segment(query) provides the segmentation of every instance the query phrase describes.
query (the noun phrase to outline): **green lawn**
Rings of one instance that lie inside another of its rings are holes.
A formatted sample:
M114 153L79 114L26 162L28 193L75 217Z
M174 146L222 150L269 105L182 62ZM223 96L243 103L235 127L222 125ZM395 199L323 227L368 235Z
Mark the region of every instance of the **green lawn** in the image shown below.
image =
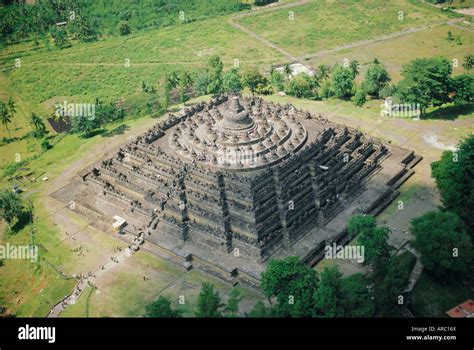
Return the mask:
M259 14L242 18L238 21L253 31L295 55L304 55L333 48L337 46L368 39L388 34L392 32L441 22L449 18L438 10L425 6L415 6L413 1L403 0L384 1L336 0L325 0L307 4L303 6ZM399 19L399 11L403 11L403 18ZM291 10L294 15L294 20L290 20Z

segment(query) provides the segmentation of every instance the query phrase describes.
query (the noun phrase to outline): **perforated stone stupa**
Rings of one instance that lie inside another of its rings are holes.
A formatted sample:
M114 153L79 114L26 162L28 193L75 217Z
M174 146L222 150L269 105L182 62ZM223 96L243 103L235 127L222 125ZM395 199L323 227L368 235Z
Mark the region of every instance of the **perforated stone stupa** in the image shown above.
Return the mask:
M229 282L258 286L260 275L269 257L280 258L295 254L311 266L321 258L326 244L344 244L347 239L346 225L352 215L365 213L376 214L397 195L396 188L413 172L412 168L420 158L408 151L369 137L360 132L288 105L273 104L260 98L229 95L187 108L178 115L172 115L95 165L81 172L78 180L57 192L57 197L65 201L75 200L78 208L102 229L108 229L116 214L127 221L122 233L113 233L123 238L139 236L145 241L144 248L187 269L198 268Z

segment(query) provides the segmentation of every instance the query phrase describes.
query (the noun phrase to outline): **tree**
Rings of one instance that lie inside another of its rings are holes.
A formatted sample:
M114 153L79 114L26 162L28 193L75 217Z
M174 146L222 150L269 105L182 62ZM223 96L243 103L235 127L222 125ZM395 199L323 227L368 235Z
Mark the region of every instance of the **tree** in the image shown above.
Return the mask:
M14 116L13 115L17 112L16 108L16 105L12 97L11 96L8 98L7 105L8 108L10 115Z
M353 82L354 77L351 68L345 68L341 66L337 66L332 73L332 85L335 96L339 98L346 98L352 96Z
M387 266L386 273L383 277L382 281L376 281L374 289L375 300L378 312L384 315L391 315L395 307L399 306L399 299L408 284L413 265L416 261L416 257L407 252L413 259L404 259L403 254L391 258Z
M273 70L271 74L271 77L272 83L278 91L282 91L285 89L284 82L284 78L282 73L276 70Z
M362 230L360 235L358 241L364 248L364 260L363 264L367 266L371 266L378 275L384 272L390 257L391 246L388 243L388 238L390 231L387 227L374 227L376 228Z
M474 242L474 144L474 135L470 135L458 145L458 149L456 152L448 151L443 152L440 160L431 164L432 176L435 180L440 193L443 206L448 210L458 214L473 234L471 236Z
M222 80L223 64L220 58L220 56L216 55L212 55L209 59L208 63L209 69L209 79L210 81L208 86L207 93L216 95L220 93L222 89Z
M12 118L7 105L2 101L0 101L0 121L4 126L6 129L9 135L12 136L8 127L8 124L10 124L12 120L10 119Z
M388 85L391 79L390 75L386 69L382 64L373 62L369 67L366 73L364 80L362 84L363 89L370 95L378 97L382 89Z
M119 32L121 36L125 36L130 34L131 33L131 29L127 21L123 21L119 23Z
M244 86L248 87L254 96L260 85L261 86L268 84L268 80L260 73L256 67L253 67L245 72L244 73L242 79Z
M180 310L176 310L172 309L170 300L164 296L160 296L157 300L153 302L146 307L146 312L145 317L158 318L175 318L182 317L182 314Z
M474 66L474 55L470 54L469 54L464 57L464 58L462 66L465 69L463 70L470 71Z
M342 284L342 274L335 266L330 268L325 268L320 276L320 282L318 287L314 294L314 308L312 314L313 317L343 317L345 312L344 299Z
M89 42L96 41L98 36L97 32L91 25L89 21L86 17L80 16L82 17L80 17L74 21L75 27L75 36L79 41L84 42Z
M184 71L183 71L178 75L177 84L178 89L179 93L180 99L181 104L182 102L184 105L188 98L187 95L188 88L192 85L193 81L192 77L188 72Z
M292 70L289 64L285 64L283 68L283 71L286 76L287 80L290 80L292 76Z
M271 317L271 313L272 315L271 309L266 307L264 303L261 301L257 301L252 310L250 311L248 315L249 317L258 318Z
M473 103L474 99L474 76L470 74L462 74L455 76L452 80L453 87L453 91L451 99L453 103L457 106L464 106Z
M0 191L0 218L2 219L11 227L15 220L20 220L24 214L28 212L27 208L22 203L21 197L11 191L7 190Z
M313 80L308 75L304 73L300 73L294 77L291 81L289 81L286 87L285 91L288 95L293 96L299 98L309 98L317 96L317 92L315 90L316 87Z
M403 80L397 86L397 97L404 103L419 104L421 111L423 115L427 108L433 106L440 106L448 102L451 85L451 80L450 75L452 71L452 66L448 58L438 57L432 58L424 58L416 59L403 66L402 72Z
M373 294L368 287L368 282L361 273L357 273L342 279L342 294L344 297L344 310L345 308L344 316L349 317L373 317L375 307L373 301Z
M64 29L60 28L58 28L54 26L50 30L50 34L53 40L54 44L58 49L62 49L66 48L71 47L71 44L68 37L67 33Z
M366 93L364 89L362 88L358 88L356 91L356 92L352 99L355 105L359 107L363 106L365 104L366 100Z
M95 116L93 117L76 116L71 118L71 131L75 133L79 133L85 137L89 137L92 133L94 131L102 127L102 119Z
M208 87L210 83L209 73L206 71L200 73L195 77L194 81L194 85L193 87L196 94L201 95L206 95L208 90Z
M455 273L466 271L470 265L473 255L473 250L471 239L465 230L465 226L457 214L449 211L442 212L438 211L433 211L412 220L410 229L415 238L413 243L415 247L421 254L421 260L425 269L435 276L446 280L450 276Z
M40 136L44 135L46 133L46 129L45 125L40 117L34 113L32 113L30 117L30 123L31 123L38 134Z
M353 76L353 78L357 77L359 74L359 64L357 60L352 60L350 63L350 68L352 72Z
M356 236L356 235L360 234L364 231L372 231L376 226L376 222L375 217L374 217L370 215L358 215L351 217L351 218L348 224L348 231L351 238Z
M225 311L227 316L235 316L238 314L239 308L239 304L242 297L241 291L237 288L233 288L230 293L230 297L225 307Z
M238 68L234 68L229 71L225 73L223 77L222 88L223 92L233 93L237 93L241 91L242 90L242 86L241 77Z
M225 306L222 302L218 292L214 290L213 285L208 283L203 283L202 288L199 294L198 298L196 316L199 317L221 317L222 315L221 309Z
M312 269L301 262L298 257L288 257L281 260L271 260L267 267L265 272L262 273L261 288L264 294L269 298L275 296L277 300L278 304L275 311L279 316L306 317L311 316L312 310L314 306L314 301L313 296L317 288L319 279L317 273Z
M321 64L323 65L318 66L317 70L315 74L320 82L321 81L322 81L329 78L329 73L330 75L331 70L330 66L325 64Z

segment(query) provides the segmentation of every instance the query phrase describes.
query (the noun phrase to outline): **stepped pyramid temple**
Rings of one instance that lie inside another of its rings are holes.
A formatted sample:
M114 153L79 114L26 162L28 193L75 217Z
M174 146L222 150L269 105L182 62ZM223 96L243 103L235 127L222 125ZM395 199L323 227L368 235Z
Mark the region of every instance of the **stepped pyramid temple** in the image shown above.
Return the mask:
M225 95L208 102L195 105L167 118L96 164L81 171L75 180L54 194L65 203L75 202L75 210L88 217L98 228L130 241L134 239L142 242L141 247L186 269L197 268L233 284L238 283L256 287L269 259L296 255L312 266L324 256L326 245L347 243L347 223L353 214L376 214L396 197L398 188L413 172L413 166L421 159L412 152L390 145L352 129L288 105L275 104L256 97Z

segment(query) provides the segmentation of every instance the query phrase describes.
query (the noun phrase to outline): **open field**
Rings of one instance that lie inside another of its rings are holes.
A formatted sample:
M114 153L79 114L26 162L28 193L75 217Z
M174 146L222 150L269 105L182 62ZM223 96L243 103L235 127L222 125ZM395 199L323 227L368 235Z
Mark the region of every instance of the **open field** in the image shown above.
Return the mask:
M425 6L415 6L412 1L398 0L387 2L349 0L330 0L313 2L293 9L284 9L243 17L238 22L266 39L295 55L306 55L349 43L373 38L394 32L422 26L431 25L445 21L449 18L436 9ZM403 11L403 18L399 19L399 11ZM291 20L290 10L294 15L295 19Z
M75 100L94 101L96 97L110 102L122 96L126 98L140 92L142 81L157 86L165 73L178 69L192 69L204 65L210 54L219 54L227 69L234 65L234 59L238 59L242 67L270 65L281 58L279 54L259 45L242 33L228 24L225 19L211 19L205 21L164 28L126 37L115 37L89 44L76 43L73 47L59 51L50 51L46 49L24 52L21 58L21 68L5 70L6 78L11 81L12 88L21 93L23 98L31 103L40 104L54 97L69 98L71 102ZM13 52L0 57L0 67L12 67L16 56ZM130 67L125 67L126 58L130 63Z
M312 59L309 61L310 65L316 67L322 64L329 64L331 65L337 62L341 65L345 59L358 61L360 65L360 79L364 76L369 64L376 58L385 65L392 78L393 82L398 82L401 78L401 69L403 65L416 58L421 58L437 56L444 56L449 58L453 63L457 60L457 65L453 64L453 70L454 74L463 73L462 63L465 56L473 52L474 42L474 34L458 28L447 25L442 25L436 27L398 37L353 48L341 50L335 53ZM449 31L456 37L461 37L462 45L446 39Z

